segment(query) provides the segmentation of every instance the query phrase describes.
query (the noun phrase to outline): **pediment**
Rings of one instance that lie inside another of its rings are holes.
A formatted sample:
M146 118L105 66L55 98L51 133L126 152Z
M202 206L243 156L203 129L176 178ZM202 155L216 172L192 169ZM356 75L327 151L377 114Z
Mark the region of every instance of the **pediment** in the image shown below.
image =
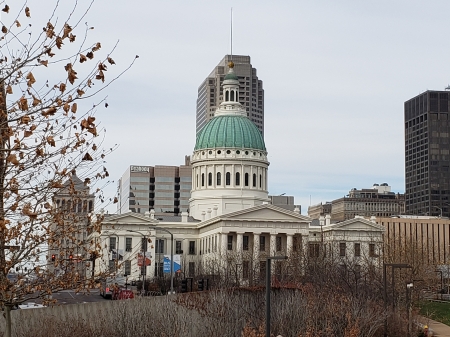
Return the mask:
M262 221L262 220L270 222L290 222L297 223L301 222L306 223L312 222L310 218L288 210L271 205L261 205L235 212L234 212L220 216L221 219L226 220L251 221Z
M111 216L106 216L102 223L106 225L111 224L158 224L159 222L158 220L154 219L152 219L141 214L132 212L127 212L129 213L110 215Z
M382 226L376 223L365 219L359 218L353 218L355 219L351 219L335 224L333 224L326 229L327 230L340 230L361 231L383 231L386 229Z

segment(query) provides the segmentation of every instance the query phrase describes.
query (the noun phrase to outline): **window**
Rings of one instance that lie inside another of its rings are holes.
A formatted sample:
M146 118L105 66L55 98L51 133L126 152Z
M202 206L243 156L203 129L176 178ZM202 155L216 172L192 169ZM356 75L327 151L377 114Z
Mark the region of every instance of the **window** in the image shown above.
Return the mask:
M356 279L360 279L361 277L361 266L359 265L355 265L355 266L354 270L355 276Z
M265 243L265 236L260 235L260 251L264 251L266 250Z
M252 185L254 187L256 187L256 174L253 174Z
M188 267L188 271L189 277L194 277L195 273L195 262L189 262Z
M141 241L141 250L146 252L147 250L147 248L148 244L147 239L142 238Z
M277 236L276 239L276 251L278 252L282 250L282 238L281 236Z
M227 238L227 248L228 250L232 250L233 235L232 237L232 235L228 235Z
M243 279L248 279L249 277L249 268L250 270L249 265L250 267L249 261L243 261L243 276L242 274Z
M260 173L259 180L259 187L262 188L262 176Z
M212 186L212 173L210 173L212 172L208 173L208 186Z
M355 243L354 245L354 249L355 257L359 257L361 254L360 247L360 243Z
M229 92L227 89L225 92L225 101L229 101Z
M204 186L205 182L205 178L204 173L202 173L201 178L201 186Z
M243 237L243 250L249 250L249 236L245 235Z
M164 269L163 264L164 266L163 262L157 263L159 262L155 262L155 276L163 277L164 275Z
M309 243L309 256L315 258L319 257L320 247L319 243Z
M234 101L234 92L233 89L230 93L230 101Z
M372 257L377 257L375 250L375 244L371 243L370 245L369 243L369 256Z
M238 172L236 172L235 179L236 179L235 181L235 185L238 186L240 185L240 173Z
M216 183L219 187L221 184L221 174L219 171L217 174L217 181Z
M245 172L244 179L245 186L249 186L249 175L250 174L246 173Z
M126 260L124 264L124 275L127 276L131 274L131 262L130 260Z
M226 175L226 185L230 185L231 183L231 176L230 172L227 172Z
M182 241L176 241L176 254L183 254L182 245Z
M195 241L189 241L189 254L191 255L195 255Z
M260 261L259 270L259 274L260 280L264 280L265 279L266 267L266 261Z
M164 240L162 239L156 239L155 249L155 253L159 253L160 254L164 253Z
M293 238L293 247L292 247L294 252L298 252L301 251L302 238L301 235L294 235Z
M126 240L126 245L125 249L127 252L131 252L132 250L132 238L128 238L124 239Z
M116 248L116 238L114 237L110 237L109 240L109 246L110 250L115 250Z
M116 265L115 260L109 260L109 270L110 272L115 271Z
M346 255L346 243L340 243L339 245L339 249L340 255L341 257L345 257Z
M199 183L198 174L196 176L196 185L198 188Z

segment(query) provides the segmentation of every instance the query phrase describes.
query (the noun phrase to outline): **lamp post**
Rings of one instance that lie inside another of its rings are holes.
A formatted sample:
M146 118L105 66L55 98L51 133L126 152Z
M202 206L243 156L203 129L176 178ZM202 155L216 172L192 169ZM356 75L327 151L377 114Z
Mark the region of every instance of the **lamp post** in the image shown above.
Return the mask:
M387 337L387 285L387 268L388 266L392 267L392 273L394 274L395 267L396 268L411 268L413 267L408 264L407 264L385 263L383 263L383 276L384 292L383 290L385 316L384 327L384 337ZM392 276L392 284L394 290L394 276ZM394 303L394 298L393 301Z
M266 267L266 337L270 337L270 307L271 303L270 303L271 281L271 260L284 260L288 259L288 256L269 256L268 258L267 256Z
M140 232L132 230L128 230L126 231L131 232L139 234L142 236L145 243L142 247L143 253L142 265L141 270L143 278L142 289L142 293L145 294L145 289L146 269L147 269L146 262L147 240L147 236L144 234L143 234Z
M407 318L408 326L407 337L411 337L411 298L412 296L411 295L413 287L413 282L407 282L406 284L406 288L407 306Z
M154 229L163 231L169 234L170 234L171 238L171 253L170 251L171 259L170 265L171 281L171 287L170 294L174 294L174 285L173 287L174 280L173 255L173 233L166 229L161 227L153 226Z

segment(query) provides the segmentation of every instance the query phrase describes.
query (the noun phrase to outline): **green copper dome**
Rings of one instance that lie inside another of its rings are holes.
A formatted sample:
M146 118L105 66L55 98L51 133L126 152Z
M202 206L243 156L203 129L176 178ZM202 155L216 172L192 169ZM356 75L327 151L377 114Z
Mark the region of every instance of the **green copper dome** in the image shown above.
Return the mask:
M256 125L245 116L229 115L224 115L222 116L217 116L210 120L199 133L196 141L195 150L214 148L241 148L261 150L266 151L265 143L261 134Z
M234 74L236 73L228 73L224 78L224 80L238 80L238 77Z

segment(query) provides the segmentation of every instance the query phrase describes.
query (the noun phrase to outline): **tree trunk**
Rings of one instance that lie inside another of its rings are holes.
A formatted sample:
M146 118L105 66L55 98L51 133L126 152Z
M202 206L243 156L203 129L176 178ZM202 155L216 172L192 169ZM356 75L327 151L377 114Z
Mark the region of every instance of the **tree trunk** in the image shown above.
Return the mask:
M4 310L4 315L6 322L5 332L4 337L11 337L11 306L9 305L5 305Z

